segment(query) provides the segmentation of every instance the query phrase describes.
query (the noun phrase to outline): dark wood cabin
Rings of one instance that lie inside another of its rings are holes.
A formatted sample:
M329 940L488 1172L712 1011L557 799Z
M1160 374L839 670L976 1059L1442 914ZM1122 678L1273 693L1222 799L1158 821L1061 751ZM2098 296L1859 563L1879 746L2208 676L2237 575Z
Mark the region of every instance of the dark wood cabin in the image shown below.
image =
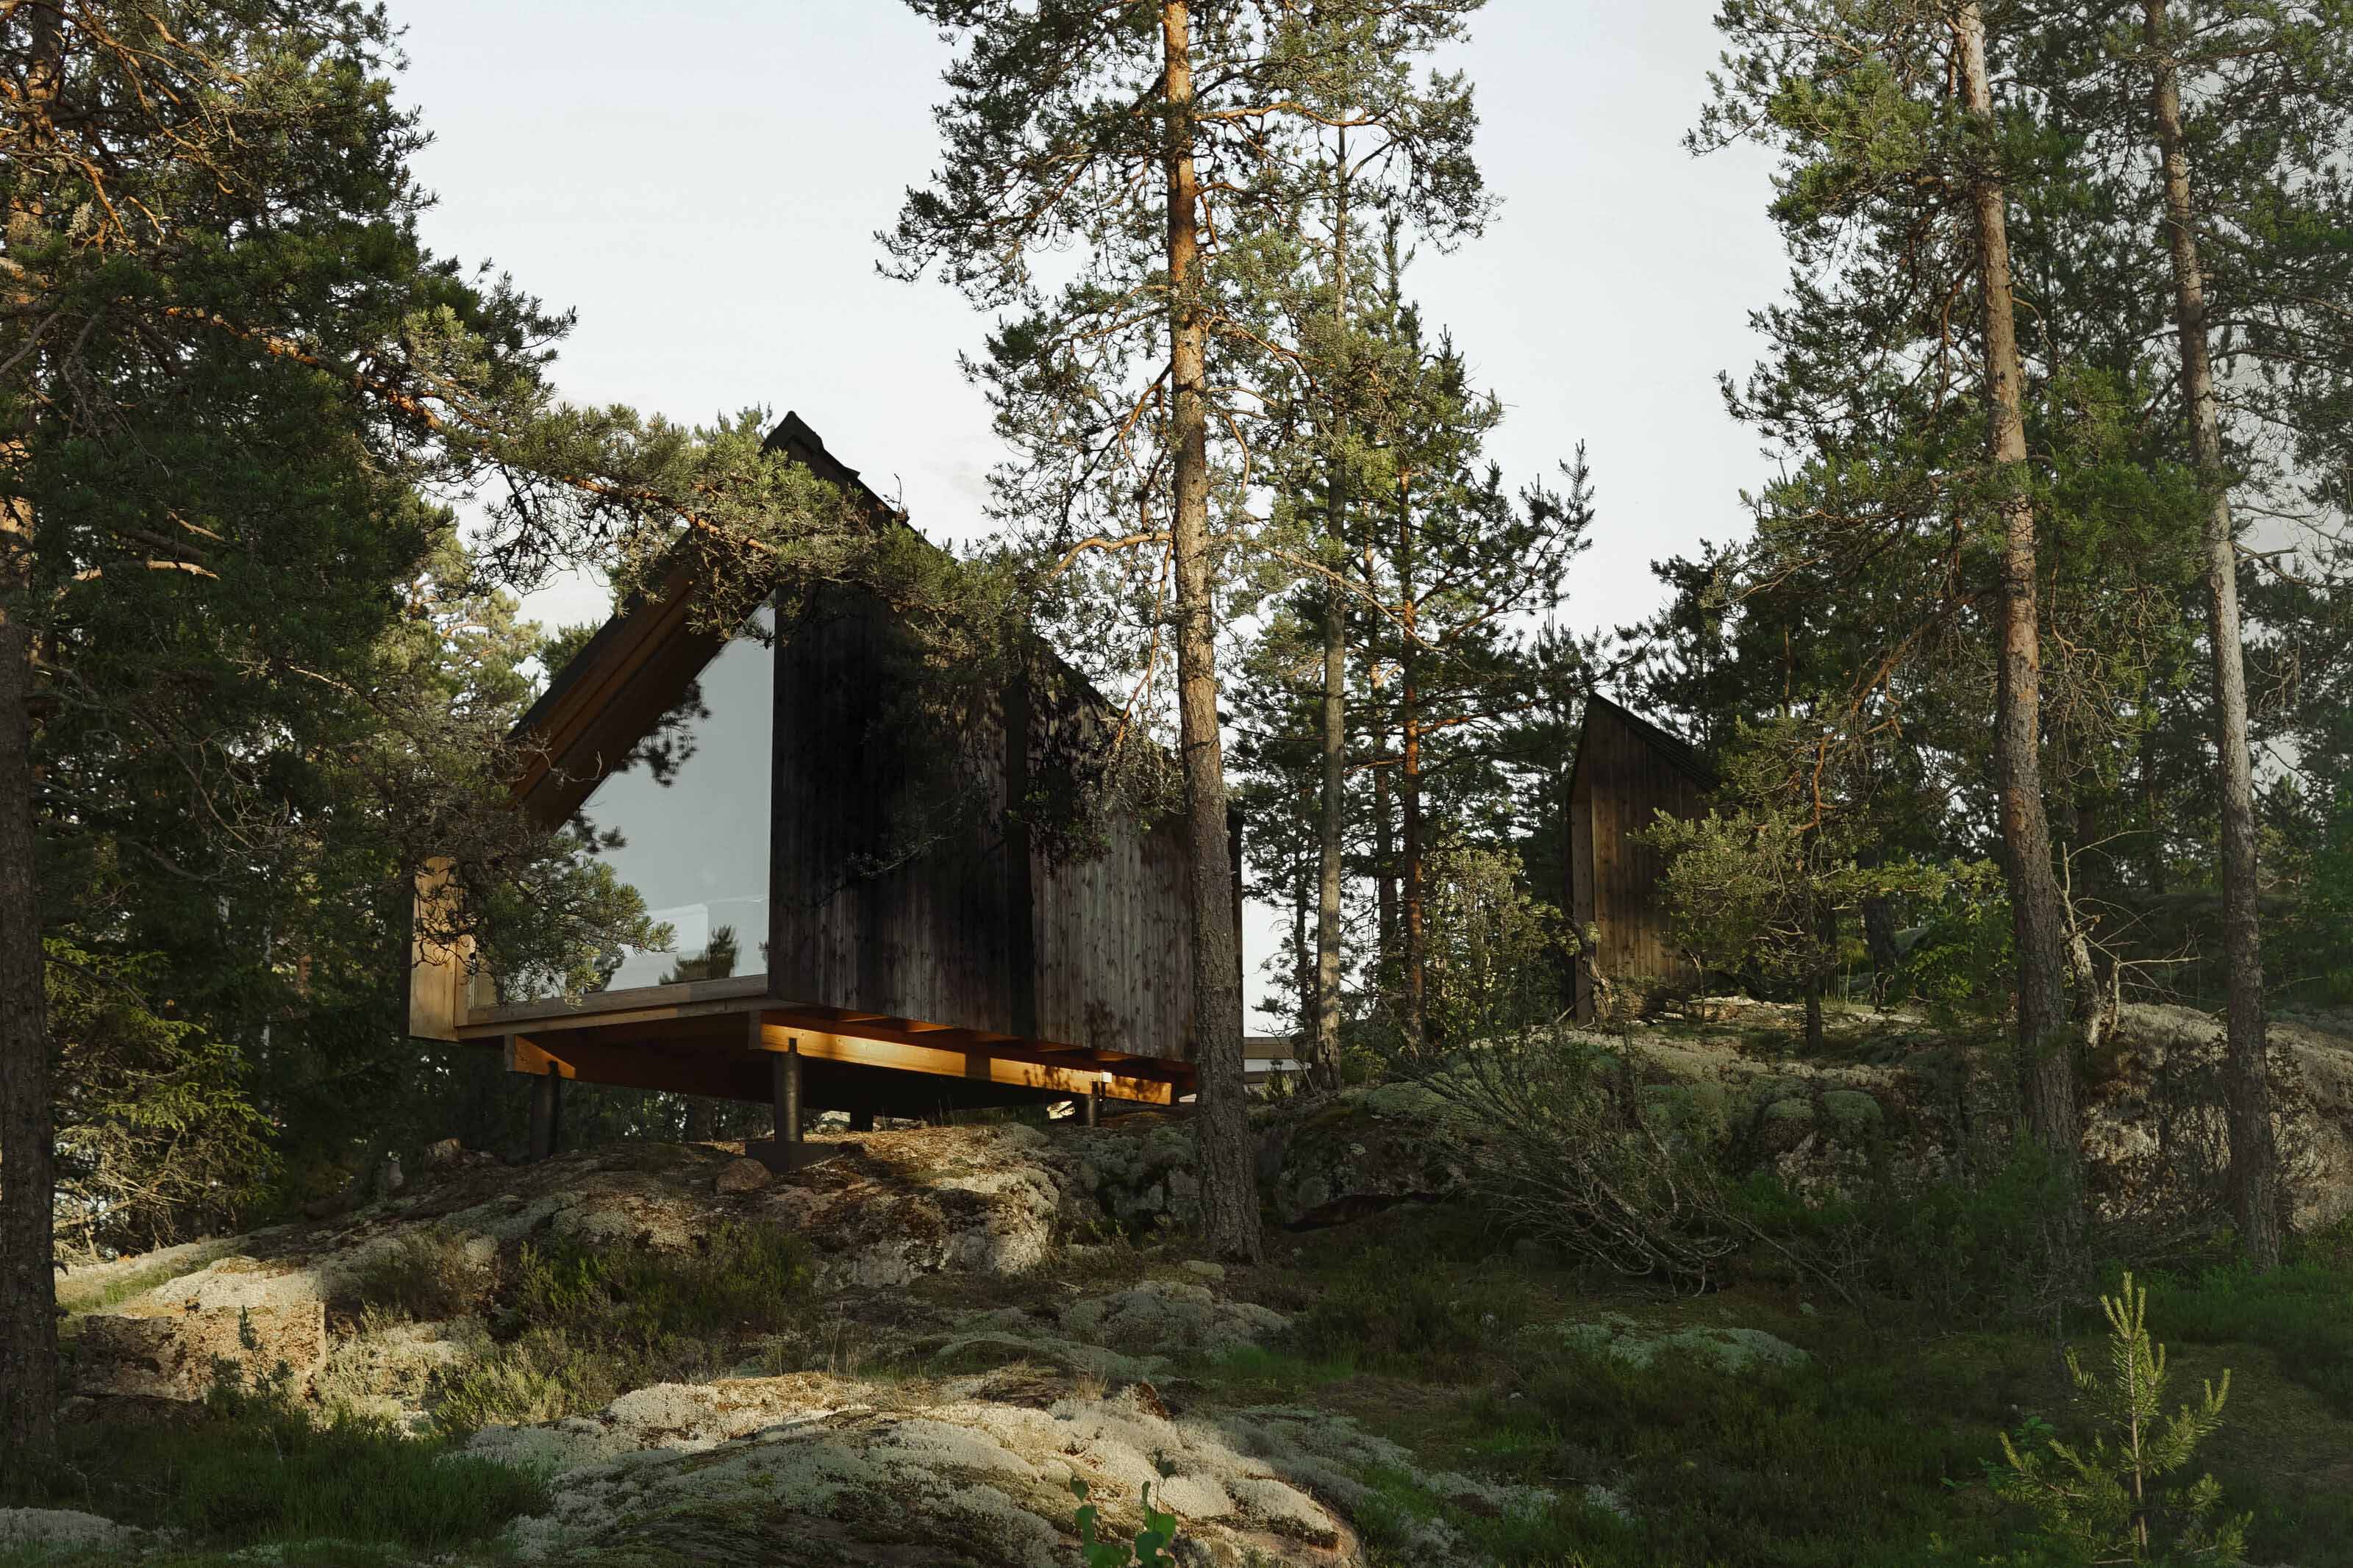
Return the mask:
M1696 979L1689 961L1673 943L1659 884L1666 868L1662 856L1631 836L1651 825L1661 811L1685 820L1702 815L1716 779L1697 751L1681 738L1597 693L1588 700L1570 783L1568 905L1577 931L1599 938L1576 963L1576 1017L1589 1023L1596 1012L1597 981L1642 995Z
M1041 642L1004 688L976 692L928 676L911 631L876 600L831 585L759 611L772 640L717 635L695 616L699 584L684 568L623 606L553 679L517 728L534 758L515 788L517 805L550 829L576 817L624 838L605 858L673 934L668 949L606 953L596 989L566 998L555 976L495 975L420 938L414 945L408 1031L500 1049L509 1070L538 1078L533 1143L552 1144L556 1085L567 1079L777 1103L779 1128L797 1140L800 1110L920 1116L945 1108L1070 1100L1168 1104L1190 1090L1196 1057L1181 825L1112 819L1078 848L1066 834L1033 834L1015 805L1038 799L1040 769L1082 767L1111 732L1105 702ZM906 526L789 413L768 440L866 506L881 527Z

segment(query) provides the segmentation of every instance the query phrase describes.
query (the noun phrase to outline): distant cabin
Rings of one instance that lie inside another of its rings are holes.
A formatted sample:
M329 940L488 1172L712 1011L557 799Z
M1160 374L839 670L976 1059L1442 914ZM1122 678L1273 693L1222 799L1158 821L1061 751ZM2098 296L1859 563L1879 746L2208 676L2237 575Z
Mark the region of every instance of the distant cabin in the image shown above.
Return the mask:
M934 703L911 633L879 602L832 585L798 598L785 626L773 604L755 617L773 640L717 635L693 620L701 585L685 567L623 605L561 670L516 728L534 759L514 788L515 805L551 831L575 816L623 838L604 858L674 936L662 952L617 948L603 956L597 989L566 998L559 977L484 973L459 952L413 941L408 1032L500 1050L509 1070L535 1078L534 1146L552 1145L555 1088L565 1079L774 1102L791 1139L807 1111L923 1116L948 1108L1104 1099L1166 1105L1191 1090L1197 1052L1181 826L1118 820L1082 850L1035 845L1020 814L1038 769L1084 758L1112 732L1104 700L1043 645L1006 689ZM906 526L789 413L767 440L862 502L881 528ZM431 878L419 897L445 896Z
M1659 883L1666 868L1662 856L1631 836L1651 826L1661 810L1684 820L1703 815L1716 778L1692 744L1605 697L1588 696L1570 784L1567 884L1571 914L1579 932L1598 932L1598 943L1576 961L1575 1016L1589 1023L1596 1014L1597 981L1641 996L1689 984L1698 977L1672 939Z

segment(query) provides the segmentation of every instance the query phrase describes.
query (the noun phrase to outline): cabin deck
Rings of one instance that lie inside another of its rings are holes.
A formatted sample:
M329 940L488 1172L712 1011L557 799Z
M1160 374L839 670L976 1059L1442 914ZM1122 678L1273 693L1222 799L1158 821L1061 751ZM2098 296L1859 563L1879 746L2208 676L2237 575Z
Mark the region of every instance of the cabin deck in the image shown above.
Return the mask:
M594 994L578 998L473 1008L454 1030L458 1039L501 1047L510 1071L611 1085L768 1102L773 1093L771 1055L792 1050L802 1060L804 1102L811 1109L914 1115L944 1106L1004 1105L1100 1096L1143 1104L1169 1105L1191 1089L1195 1068L1187 1062L1114 1052L772 997L762 976Z

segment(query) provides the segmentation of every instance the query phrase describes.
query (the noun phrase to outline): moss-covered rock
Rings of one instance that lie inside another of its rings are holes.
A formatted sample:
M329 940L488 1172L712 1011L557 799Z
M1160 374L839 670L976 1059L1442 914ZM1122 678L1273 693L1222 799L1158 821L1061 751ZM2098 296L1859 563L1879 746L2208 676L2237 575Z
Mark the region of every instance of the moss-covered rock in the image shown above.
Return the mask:
M1806 1364L1810 1359L1804 1351L1763 1330L1733 1326L1694 1326L1662 1331L1648 1331L1622 1315L1610 1314L1600 1320L1560 1326L1556 1331L1572 1348L1609 1357L1634 1368L1648 1368L1672 1361L1737 1376L1756 1369L1784 1370Z

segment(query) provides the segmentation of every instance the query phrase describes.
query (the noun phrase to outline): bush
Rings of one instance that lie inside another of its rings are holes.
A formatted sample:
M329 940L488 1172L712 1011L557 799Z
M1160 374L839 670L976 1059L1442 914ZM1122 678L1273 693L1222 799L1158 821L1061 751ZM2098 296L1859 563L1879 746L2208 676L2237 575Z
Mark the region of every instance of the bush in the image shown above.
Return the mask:
M486 1303L497 1280L494 1268L489 1260L478 1260L469 1253L467 1238L441 1226L428 1226L406 1232L390 1246L372 1254L357 1273L353 1289L361 1304L417 1321L441 1321L468 1315Z
M802 1319L813 1288L806 1244L791 1234L756 1226L726 1226L715 1231L698 1252L670 1254L637 1243L600 1248L568 1240L524 1249L500 1329L501 1336L475 1363L451 1378L435 1415L444 1431L468 1431L485 1425L539 1422L597 1408L632 1386L710 1376L761 1336L784 1331Z
M1572 1258L1600 1263L1621 1272L1704 1283L1737 1247L1724 1180L1695 1109L1669 1097L1645 1097L1630 1057L1604 1050L1556 1027L1523 1029L1456 1055L1425 1079L1430 1089L1465 1112L1459 1151L1476 1193L1512 1229L1554 1243Z

